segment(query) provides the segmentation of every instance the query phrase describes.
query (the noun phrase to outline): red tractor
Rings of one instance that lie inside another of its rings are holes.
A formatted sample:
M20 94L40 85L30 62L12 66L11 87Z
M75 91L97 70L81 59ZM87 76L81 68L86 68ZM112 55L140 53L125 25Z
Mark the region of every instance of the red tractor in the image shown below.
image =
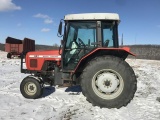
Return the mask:
M43 85L48 82L51 86L68 84L73 85L81 85L83 95L87 98L88 101L97 106L111 108L119 108L128 104L133 98L137 88L137 82L135 74L133 70L125 60L128 55L135 55L129 51L129 48L119 48L118 37L118 25L120 21L118 14L112 13L87 13L83 14L70 14L65 16L63 20L60 21L58 32L58 36L64 36L59 49L59 50L46 51L28 52L25 57L26 69L23 69L23 55L21 61L21 73L29 73L32 74L23 79L20 86L20 90L22 94L25 98L34 99L41 97L43 90ZM63 24L64 22L64 34L62 35L62 30Z

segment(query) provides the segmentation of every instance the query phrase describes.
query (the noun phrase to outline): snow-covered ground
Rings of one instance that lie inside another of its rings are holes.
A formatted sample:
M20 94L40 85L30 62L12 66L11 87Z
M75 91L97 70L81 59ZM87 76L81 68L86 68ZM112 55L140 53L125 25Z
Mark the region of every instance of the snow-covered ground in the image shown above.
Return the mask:
M20 73L20 59L7 59L6 56L7 53L0 51L0 120L11 120L9 119L18 120L70 120L68 119L77 120L160 120L160 103L158 99L160 96L160 61L149 60L127 59L128 63L132 66L138 78L137 77L138 82L138 86L137 91L133 100L125 107L118 109L111 109L95 107L88 103L78 87L75 89L74 87L75 92L72 92L72 88L66 89L68 88L62 88L46 87L42 98L34 100L30 99L25 99L21 94L19 89L20 83L25 76L28 75Z

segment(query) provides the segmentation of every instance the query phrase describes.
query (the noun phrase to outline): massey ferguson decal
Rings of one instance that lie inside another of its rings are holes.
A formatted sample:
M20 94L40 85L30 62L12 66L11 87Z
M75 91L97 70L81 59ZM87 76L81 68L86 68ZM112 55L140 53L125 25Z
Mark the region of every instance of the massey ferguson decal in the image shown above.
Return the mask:
M61 56L59 55L29 55L30 58L61 58Z

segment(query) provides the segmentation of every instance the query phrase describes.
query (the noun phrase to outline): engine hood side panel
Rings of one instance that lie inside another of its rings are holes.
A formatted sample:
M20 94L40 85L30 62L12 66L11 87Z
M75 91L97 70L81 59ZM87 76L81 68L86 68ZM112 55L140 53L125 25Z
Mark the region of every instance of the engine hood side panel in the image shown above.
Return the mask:
M28 52L26 56L26 66L28 70L32 70L41 71L43 65L45 61L57 61L59 64L61 60L61 55L60 55L58 50L53 50L51 51L42 51Z

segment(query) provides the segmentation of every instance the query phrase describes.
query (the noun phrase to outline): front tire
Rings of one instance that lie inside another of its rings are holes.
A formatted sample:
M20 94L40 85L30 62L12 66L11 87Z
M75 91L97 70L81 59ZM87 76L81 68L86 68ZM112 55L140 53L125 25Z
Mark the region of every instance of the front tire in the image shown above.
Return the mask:
M43 89L41 83L36 79L32 77L28 77L24 78L20 85L20 89L21 93L25 98L32 99L36 99L40 97L41 97L42 93L43 93Z
M137 88L137 82L135 74L131 67L128 64L128 63L121 59L117 57L111 56L105 56L103 57L99 57L94 59L90 61L84 70L81 76L81 85L83 94L85 95L88 101L97 106L111 108L119 108L123 106L126 106L133 98Z

